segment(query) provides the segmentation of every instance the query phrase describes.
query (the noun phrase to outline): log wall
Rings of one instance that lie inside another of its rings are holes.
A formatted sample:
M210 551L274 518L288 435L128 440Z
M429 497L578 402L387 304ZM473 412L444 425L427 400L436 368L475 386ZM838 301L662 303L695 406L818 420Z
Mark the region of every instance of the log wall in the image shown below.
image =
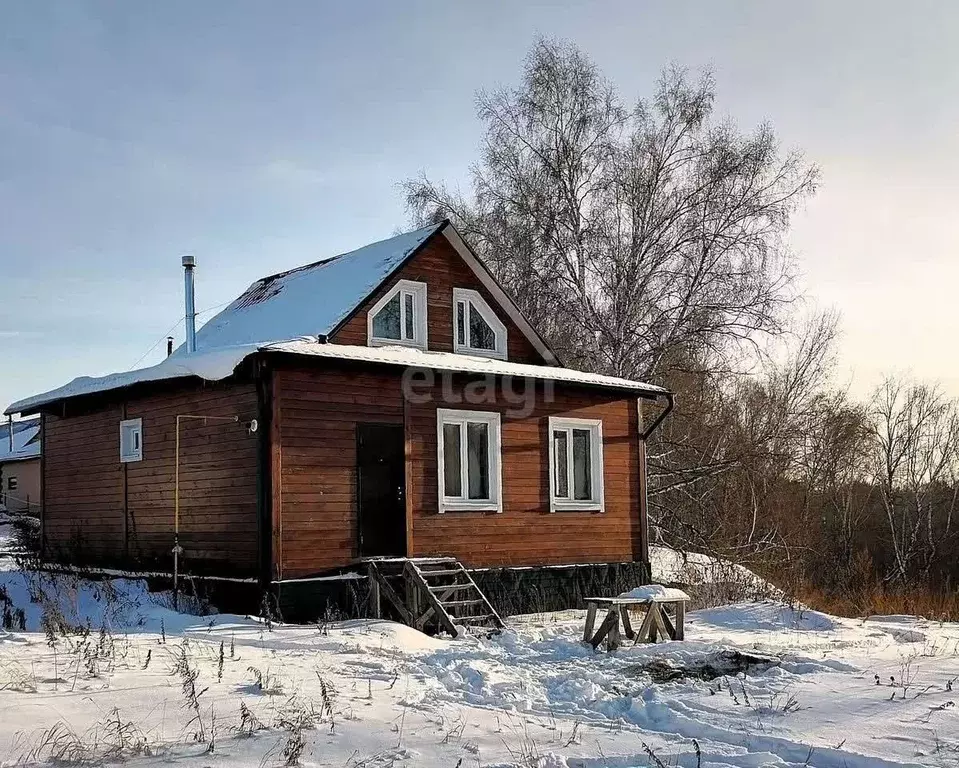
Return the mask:
M180 544L184 549L184 571L255 574L257 563L256 439L249 434L245 424L256 416L257 400L253 384L200 385L187 383L150 394L129 396L120 401L83 406L67 402L65 413L44 415L44 495L43 528L46 552L56 559L102 565L170 570L174 525L174 469L176 414L239 416L239 423L183 421L181 428L180 457ZM142 418L143 459L138 462L119 462L119 422L127 418Z
M274 416L273 421L273 505L274 577L287 579L310 575L350 564L357 556L356 447L356 424L361 422L403 424L403 403L399 376L395 372L325 366L304 368L278 368L273 375Z
M529 413L514 413L500 390L491 404L468 405L462 402L467 379L438 377L430 388L421 384L404 396L401 370L384 367L349 370L325 364L306 366L292 363L274 372L274 446L273 457L274 495L273 501L275 578L287 579L304 577L353 564L357 556L356 425L361 422L405 424L407 448L407 508L408 556L453 555L471 567L624 562L642 559L643 547L640 518L638 420L635 397L616 392L557 386L549 397L539 384ZM503 512L438 512L436 411L439 406L502 412ZM548 417L552 415L603 419L604 446L605 512L599 513L573 511L549 512Z

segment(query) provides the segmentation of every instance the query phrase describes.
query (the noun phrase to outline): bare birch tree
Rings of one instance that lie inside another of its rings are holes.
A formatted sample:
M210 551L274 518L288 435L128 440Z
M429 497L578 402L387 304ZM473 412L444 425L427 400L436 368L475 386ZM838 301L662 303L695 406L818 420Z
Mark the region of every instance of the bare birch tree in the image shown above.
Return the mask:
M540 39L529 52L517 87L479 92L476 109L486 131L467 191L460 193L425 176L403 183L409 210L418 224L450 217L570 366L666 384L678 394L679 407L660 429L649 452L651 523L669 544L788 570L831 591L854 590L880 573L892 585L947 587L959 576L959 538L954 518L959 490L959 408L934 387L889 379L866 406L831 386L830 365L838 318L827 312L799 324L793 280L794 264L785 239L793 212L816 190L819 171L798 152L783 151L768 124L744 131L715 115L716 84L708 73L696 78L681 68L666 68L649 97L629 105L581 51L566 43ZM769 342L789 350L784 357L764 353Z
M952 537L957 488L957 469L959 465L959 414L956 403L946 398L937 387L911 383L889 376L875 392L872 408L872 432L874 440L874 480L879 490L887 522L893 559L887 578L904 584L915 574L927 580L938 556L940 545Z
M570 44L540 39L530 51L519 88L478 93L478 113L486 128L480 161L473 169L472 194L458 195L425 177L404 184L409 206L419 222L450 217L519 300L523 309L546 332L568 364L623 376L660 379L671 365L723 367L761 334L781 331L784 307L791 299L792 260L782 240L793 209L815 190L818 173L798 152L782 153L771 127L762 125L747 134L713 116L715 85L709 73L696 80L679 68L665 70L651 98L629 108L586 56Z
M801 528L810 509L791 507L787 516L778 512L783 503L778 497L784 484L808 483L816 470L816 442L844 398L827 387L833 362L837 316L831 312L812 314L795 328L788 348L780 353L778 361L765 360L761 370L748 375L726 378L718 385L715 377L702 380L698 389L685 385L682 412L667 424L658 450L650 456L650 476L657 481L651 494L651 516L667 531L670 539L701 550L704 546L741 559L795 546L789 530Z

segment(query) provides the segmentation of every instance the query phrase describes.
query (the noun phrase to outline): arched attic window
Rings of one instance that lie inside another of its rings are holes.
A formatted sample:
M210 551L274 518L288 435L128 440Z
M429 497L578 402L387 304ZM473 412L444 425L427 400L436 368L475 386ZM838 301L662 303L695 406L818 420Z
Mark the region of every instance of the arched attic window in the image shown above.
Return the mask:
M370 346L390 345L395 344L417 347L427 349L427 287L425 283L401 280L375 304L368 313L368 342Z
M453 326L454 352L503 359L507 359L507 331L505 326L478 292L470 289L453 288L454 321Z

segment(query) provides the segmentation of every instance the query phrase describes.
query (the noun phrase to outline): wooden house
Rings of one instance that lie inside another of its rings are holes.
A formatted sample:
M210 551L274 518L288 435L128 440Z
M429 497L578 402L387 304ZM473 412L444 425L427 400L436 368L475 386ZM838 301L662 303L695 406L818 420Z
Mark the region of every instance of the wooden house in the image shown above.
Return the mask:
M39 419L32 418L19 421L9 421L5 424L0 424L0 507L12 514L38 514L40 503L40 456L41 452Z
M647 579L645 440L672 405L671 394L653 385L567 369L448 221L258 281L193 335L193 261L186 256L187 342L158 366L94 379L86 378L11 405L7 413L40 413L42 434L42 538L45 557L52 561L165 573L176 571L212 580L245 579L270 589L288 614L307 615L318 604L314 596L337 581L329 575L361 571L369 558L454 558L487 585L525 573L524 586L575 577L599 591Z

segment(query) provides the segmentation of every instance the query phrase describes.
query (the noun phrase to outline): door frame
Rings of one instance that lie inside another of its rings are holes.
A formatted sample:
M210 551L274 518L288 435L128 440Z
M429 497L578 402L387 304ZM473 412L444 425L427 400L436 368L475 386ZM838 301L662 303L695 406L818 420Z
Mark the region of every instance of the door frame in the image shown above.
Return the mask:
M407 436L406 424L401 422L358 421L355 424L355 458L354 462L355 480L354 484L356 519L355 545L359 560L363 560L377 557L362 554L362 518L361 495L360 454L360 433L362 427L383 427L397 429L402 435L402 472L403 502L402 506L403 518L402 530L403 534L403 555L395 555L391 557L409 557L409 542L410 538L409 521L409 504L408 500L409 486L409 476Z

